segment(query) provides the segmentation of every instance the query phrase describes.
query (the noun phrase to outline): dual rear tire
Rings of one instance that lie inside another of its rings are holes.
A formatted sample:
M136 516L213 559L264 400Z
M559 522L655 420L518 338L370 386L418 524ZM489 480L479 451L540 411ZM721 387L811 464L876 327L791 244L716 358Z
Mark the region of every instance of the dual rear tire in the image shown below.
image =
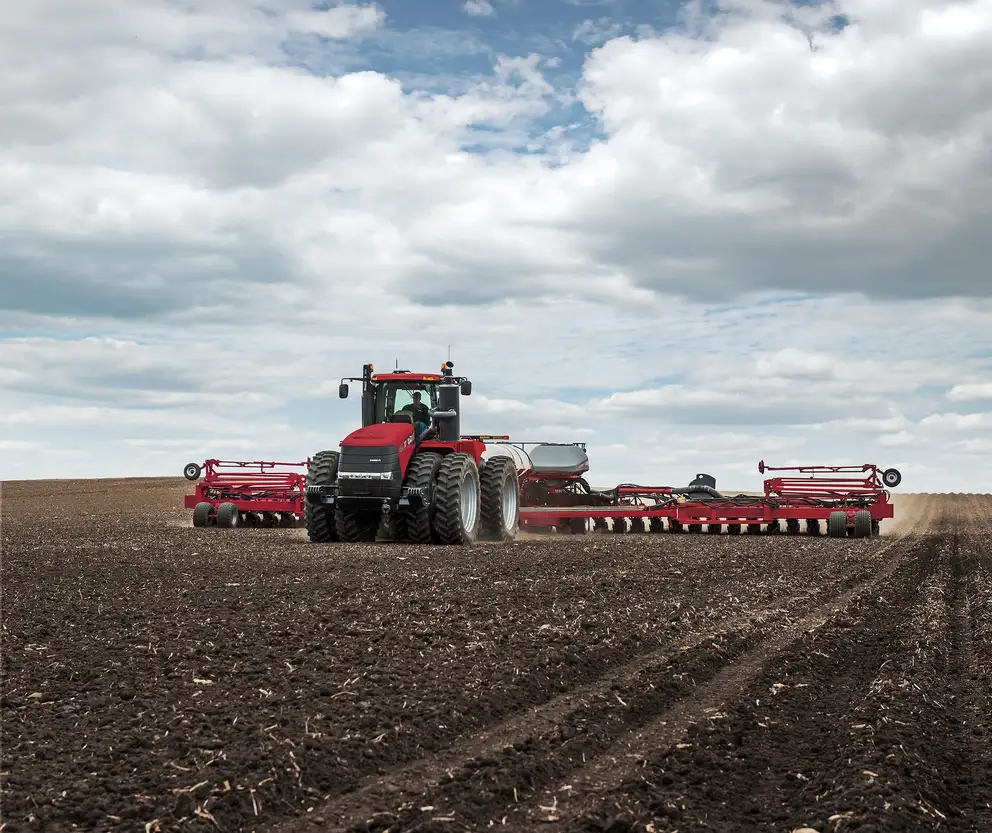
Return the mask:
M453 545L470 545L480 540L507 541L515 537L519 527L518 480L516 468L511 457L496 456L484 462L480 469L470 454L457 452L441 455L435 452L421 452L414 457L408 468L406 485L425 490L422 506L401 512L397 520L397 537L410 543Z

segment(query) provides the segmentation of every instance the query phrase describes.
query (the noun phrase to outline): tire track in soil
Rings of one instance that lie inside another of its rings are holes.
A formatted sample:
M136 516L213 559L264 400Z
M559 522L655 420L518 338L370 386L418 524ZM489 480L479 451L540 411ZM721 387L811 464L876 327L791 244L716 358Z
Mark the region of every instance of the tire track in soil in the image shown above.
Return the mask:
M764 661L798 638L803 631L820 627L846 605L892 575L905 560L905 541L927 527L933 515L933 503L926 500L900 531L874 553L874 560L825 586L782 597L757 612L724 620L720 626L641 655L602 679L573 690L454 747L445 756L428 759L367 779L365 784L322 805L312 816L288 820L276 829L285 833L315 829L379 831L450 829L485 826L509 807L522 811L520 786L527 795L582 765L588 756L596 756L585 774L591 783L618 766L609 751L617 736L629 733L621 745L651 739L660 729L663 735L677 734L712 711L759 670ZM826 595L826 600L801 619L792 621L789 615ZM547 811L536 816L550 830ZM784 620L786 627L776 632L775 626ZM646 725L644 732L628 728ZM695 690L706 685L701 696Z
M883 586L884 596L875 600L865 595L792 653L777 657L725 714L689 728L684 748L672 743L589 788L573 803L570 830L728 830L789 830L808 825L820 831L938 829L969 831L989 830L988 794L992 778L987 730L989 718L988 677L980 689L957 672L968 656L969 637L957 633L970 610L963 602L964 572L955 562L955 518L944 517L940 526L909 546L914 556L900 564ZM965 723L958 702L977 698L981 717L969 711ZM780 694L769 690L781 682L787 683Z
M912 588L920 577L912 562L912 555L926 538L907 539L905 534L888 546L891 557L868 580L831 599L762 642L704 682L698 695L676 704L649 724L628 734L604 755L570 775L565 790L547 791L518 808L507 820L507 827L531 826L538 822L547 831L574 830L579 823L591 829L628 829L617 805L603 814L589 813L589 808L605 803L618 804L611 797L622 795L626 784L639 781L638 771L656 750L678 749L680 743L686 743L695 728L730 716L724 712L730 703L737 702L771 662L795 643L839 621L844 631L852 627L851 608L907 570L914 576L906 585ZM686 773L686 778L698 787L714 774L710 767L700 766ZM878 620L871 626L878 635L875 646L884 660L885 638L891 627ZM907 532L927 529L933 508ZM736 798L746 800L762 784L760 779ZM850 670L846 659L836 671L841 681ZM768 686L754 692L753 702L768 694ZM867 625L872 614L866 614L862 622ZM736 819L740 820L738 804Z
M969 500L956 503L953 571L956 579L954 601L954 652L950 677L956 682L954 694L958 745L970 751L964 758L963 773L971 799L970 830L992 830L992 678L992 594L990 538L992 534L992 499L969 495Z

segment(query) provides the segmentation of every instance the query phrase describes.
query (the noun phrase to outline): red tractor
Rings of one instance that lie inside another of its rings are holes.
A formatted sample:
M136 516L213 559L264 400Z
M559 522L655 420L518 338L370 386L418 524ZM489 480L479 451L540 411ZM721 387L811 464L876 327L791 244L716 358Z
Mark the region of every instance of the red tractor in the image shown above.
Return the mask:
M385 520L393 540L421 544L471 544L478 540L513 540L519 527L519 484L515 461L504 455L482 460L486 447L483 436L462 436L460 430L460 397L471 395L471 380L453 375L453 364L448 360L437 374L418 374L400 370L376 374L372 364L363 365L363 376L342 378L338 395L343 399L349 395L348 381L362 382L362 427L350 433L340 444L340 451L326 450L313 455L308 471L304 509L309 539L314 542L373 542Z

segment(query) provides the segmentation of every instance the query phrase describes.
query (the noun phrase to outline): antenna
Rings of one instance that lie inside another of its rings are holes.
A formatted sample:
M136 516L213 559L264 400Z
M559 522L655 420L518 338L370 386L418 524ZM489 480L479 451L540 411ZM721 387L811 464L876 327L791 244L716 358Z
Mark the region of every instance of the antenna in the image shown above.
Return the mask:
M451 357L451 347L449 343L448 347L448 351L447 360L450 361Z
M395 360L394 369L398 369L398 357L396 357Z

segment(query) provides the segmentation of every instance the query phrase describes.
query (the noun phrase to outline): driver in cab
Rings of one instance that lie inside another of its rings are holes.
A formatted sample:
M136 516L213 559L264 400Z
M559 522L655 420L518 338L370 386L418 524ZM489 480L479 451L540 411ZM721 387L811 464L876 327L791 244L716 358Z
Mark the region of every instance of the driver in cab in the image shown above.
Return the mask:
M430 423L430 414L429 407L421 401L422 397L421 392L415 391L412 395L412 404L406 406L401 410L410 412L413 419L416 435L418 438L427 430Z

